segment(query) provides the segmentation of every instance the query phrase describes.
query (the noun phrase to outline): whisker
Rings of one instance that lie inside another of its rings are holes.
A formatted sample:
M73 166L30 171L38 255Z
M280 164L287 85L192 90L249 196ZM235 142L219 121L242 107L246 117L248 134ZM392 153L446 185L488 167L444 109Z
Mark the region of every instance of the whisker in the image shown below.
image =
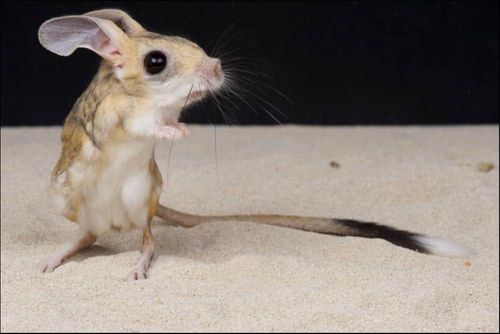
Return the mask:
M242 76L237 78L242 81L243 81L248 84L255 88L267 96L270 94L266 92L261 88L257 85L263 85L270 89L271 89L279 95L288 101L288 102L293 104L293 101L289 98L283 93L277 89L263 81L257 80L252 80L247 77ZM228 74L231 75L231 69ZM247 73L251 75L251 72ZM247 72L246 70L245 73Z
M211 85L209 81L203 80L206 85L204 85L204 86L216 103L217 108L218 108L222 115L225 120L224 114L225 116L225 113L219 101L211 88Z
M241 90L254 97L266 104L270 107L272 108L284 117L288 117L276 107L272 104L258 95L242 87L240 87ZM262 106L261 106L268 114L280 124L281 124L281 122L265 108Z
M230 64L245 65L255 66L264 65L268 65L265 63L261 60L256 58L248 57L243 58L241 57L236 57L232 56L231 58L222 56L223 57L219 57L221 60L223 66L226 65Z
M217 141L217 124L214 124L214 153L215 157L216 173L216 179L218 188L220 189L220 184L218 166L218 160Z
M170 144L168 155L167 166L166 175L166 179L167 189L169 189L170 185L170 180L169 182L170 174L170 162L173 148L174 144L174 143L173 139ZM165 198L166 196L166 191L165 193Z
M265 77L265 78L270 80L274 80L275 79L270 76L261 72L256 71L252 71L247 69L233 67L233 68L226 69L226 71L224 72L231 73L241 73L248 74L254 77Z
M253 44L251 44L249 45L237 48L232 48L231 50L225 51L219 54L214 54L215 57L220 58L226 57L228 56L244 50L255 49L257 48L257 45ZM224 47L228 46L228 43L225 43L221 45Z
M213 56L214 52L216 52L219 41L224 37L224 35L230 31L242 17L240 17L235 21L228 27L227 27L219 37L216 42L216 43L213 48L211 52L209 53L212 54Z
M192 92L192 90L194 86L194 81L190 89L185 101L183 106L181 110L183 110L185 108L190 96Z
M232 107L236 110L239 110L239 106L233 101L232 96L226 91L221 91L217 93L224 99L230 103Z
M207 116L209 120L209 124L212 125L213 125L214 133L214 156L216 171L216 178L217 186L220 188L219 174L218 169L218 161L217 142L217 122L212 122L212 120L209 114L207 114ZM198 86L201 91L201 88L198 82Z
M255 108L244 99L232 88L230 88L228 87L226 91L231 94L239 100L241 101L246 105L257 115L259 115L259 114ZM234 83L233 86L235 85Z
M167 189L170 189L167 187L170 187L169 183L170 171L170 162L174 144L174 140L172 140L170 144L167 163L166 177ZM186 106L190 96L192 92L193 86L194 88L194 83L193 83L190 89L183 106L181 110L185 110L184 109ZM165 195L166 197L166 192Z

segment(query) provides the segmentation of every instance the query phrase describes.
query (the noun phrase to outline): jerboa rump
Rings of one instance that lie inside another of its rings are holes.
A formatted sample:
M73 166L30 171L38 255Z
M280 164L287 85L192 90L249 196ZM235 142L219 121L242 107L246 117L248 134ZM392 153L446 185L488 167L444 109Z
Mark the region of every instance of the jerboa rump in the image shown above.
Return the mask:
M376 223L348 219L326 218L309 217L278 215L234 215L212 216L194 215L181 212L159 205L156 211L156 216L160 217L166 224L181 226L190 228L203 223L228 221L235 222L250 222L284 227L318 233L342 236L352 236L370 238L380 238L399 246L413 250L421 253L452 257L465 257L473 255L472 251L455 243L441 239L394 228Z

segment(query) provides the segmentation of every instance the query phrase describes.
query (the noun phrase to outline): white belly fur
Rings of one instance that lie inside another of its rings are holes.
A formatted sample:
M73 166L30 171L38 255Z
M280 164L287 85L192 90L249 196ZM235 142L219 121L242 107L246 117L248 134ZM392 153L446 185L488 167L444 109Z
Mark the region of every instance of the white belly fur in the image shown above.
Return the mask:
M122 142L106 145L106 151L100 154L107 159L96 164L89 164L71 167L71 175L81 179L77 184L83 200L78 211L77 222L83 230L91 232L96 235L100 235L114 228L122 230L129 230L133 227L142 228L147 226L148 200L151 193L152 179L149 171L150 163L154 149L154 140L130 139Z

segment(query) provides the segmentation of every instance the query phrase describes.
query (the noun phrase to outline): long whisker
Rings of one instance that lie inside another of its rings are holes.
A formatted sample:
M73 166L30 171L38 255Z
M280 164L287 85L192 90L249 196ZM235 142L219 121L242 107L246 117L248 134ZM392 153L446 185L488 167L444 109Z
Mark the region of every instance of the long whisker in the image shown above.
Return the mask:
M249 44L249 45L237 48L232 48L231 50L225 51L219 54L214 54L215 57L219 58L223 58L241 51L246 50L252 49L256 49L257 45L253 44ZM227 47L229 43L225 43L220 46L222 47Z
M167 189L169 189L170 185L169 176L170 178L170 162L173 148L174 144L174 143L173 139L170 143L170 145L168 155L167 166L166 175L166 179ZM165 195L166 197L166 193L165 191Z
M228 57L229 59L222 59L223 66L227 81L231 81L231 85L225 83L217 93L230 102L234 106L230 97L234 97L242 102L257 114L257 110L240 95L244 93L258 101L259 108L260 108L279 124L283 123L267 108L270 108L286 119L289 117L268 100L271 97L269 93L271 91L277 94L293 105L293 101L283 93L258 77L263 77L269 80L273 80L273 78L263 73L247 68L242 67L241 64L248 60L248 58L234 57ZM246 62L249 65L257 65ZM234 89L236 85L238 89ZM240 91L237 94L236 90Z
M232 88L228 87L226 90L228 94L231 94L246 105L247 106L257 115L259 115L258 111L250 104L243 98Z
M225 119L224 114L225 116L225 113L220 103L210 86L211 86L209 82L205 80L202 81L204 81L204 85L206 89L209 93L216 103L216 105L219 110ZM234 123L234 120L233 121Z
M182 108L182 110L186 107L187 103L192 92L193 86L194 88L194 83L193 83L186 98L186 99Z
M223 56L218 58L222 58L222 61L223 65L231 64L244 65L249 65L253 66L258 65L264 64L262 65L267 65L267 63L266 62L261 60L261 59L250 57L244 57L246 58L241 57L231 56L230 59L227 55L226 57Z
M216 179L218 188L220 189L220 184L218 166L218 160L217 141L217 124L214 124L214 153L215 157L216 173Z
M210 53L211 54L213 55L217 50L218 43L220 42L226 33L228 33L236 24L240 19L241 21L241 17L235 21L227 28L222 33L217 40L215 45Z
M238 94L234 88L229 86L227 87L226 88L226 92L229 94L231 94L246 105L247 106L257 115L259 115L258 111L250 104L243 98ZM234 86L235 86L234 82L233 85Z
M174 143L173 139L170 144L169 150L167 163L166 178L166 182L168 186L167 188L167 190L169 186L170 166L170 162L172 154ZM193 83L190 89L183 106L181 110L185 110L184 109L186 106L193 89L194 83Z
M226 73L237 73L239 72L250 75L254 77L265 77L265 78L270 80L274 80L275 79L270 76L261 72L248 70L246 69L240 68L236 68L234 67L227 70L226 69Z
M217 143L217 122L212 122L212 120L209 114L207 116L209 120L209 124L212 125L213 125L214 133L214 156L216 171L216 179L217 185L220 189L219 175L218 168L218 162ZM198 83L198 87L200 90L201 92L201 88L199 82Z
M289 98L283 93L277 89L263 81L257 80L252 80L248 77L240 76L238 79L250 85L254 88L258 90L267 96L269 96L269 93L265 92L262 88L259 87L259 85L263 85L272 90L285 99L290 103L293 104L293 101ZM234 74L230 72L236 72L240 70L236 70L232 69L228 71L228 75ZM253 72L247 71L240 71L242 72L251 75L252 73Z
M251 91L240 86L239 89L240 89L244 92L254 97L267 105L272 108L276 111L281 115L286 118L287 116L276 107L272 104L258 95L252 92ZM270 116L276 121L280 124L282 124L276 117L263 106L261 104L261 108Z

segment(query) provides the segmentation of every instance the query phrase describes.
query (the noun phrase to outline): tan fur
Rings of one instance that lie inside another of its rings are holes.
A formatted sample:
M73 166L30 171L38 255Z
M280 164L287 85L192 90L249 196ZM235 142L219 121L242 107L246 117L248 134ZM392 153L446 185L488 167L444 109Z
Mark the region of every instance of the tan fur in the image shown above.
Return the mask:
M108 62L102 61L98 72L88 87L77 100L65 121L61 136L62 148L61 155L53 170L52 177L53 182L61 173L67 173L70 166L77 162L98 165L106 162L105 157L101 156L101 148L108 142L118 141L130 136L123 128L124 119L132 113L141 114L147 114L147 94L143 80L137 75L138 69L141 65L136 61L129 61L124 67L124 75L122 80L118 80L113 73L113 68ZM150 211L148 215L150 219L154 216L154 212L158 204L159 196L157 189L162 187L161 174L152 156L152 164L151 171L155 184L151 191ZM69 211L64 214L66 218L75 221L77 216L81 200L78 196L70 195L68 199L69 205ZM90 144L96 152L91 158L82 154L82 149L86 144ZM72 188L76 186L69 174L63 187ZM173 43L177 49L182 49L180 40L172 39ZM137 37L140 41L146 37Z
M213 62L198 45L181 37L165 36L147 31L123 11L111 9L90 12L81 16L68 16L51 19L43 23L39 30L39 40L44 47L60 55L69 56L78 46L91 49L103 58L97 73L87 88L77 100L66 118L61 135L62 148L60 157L52 172L51 191L57 211L68 219L78 223L87 236L94 238L108 229L127 229L140 226L144 230L145 254L136 269L135 275L144 276L154 249L154 243L149 224L157 211L163 183L159 169L154 159L155 140L166 138L175 139L188 133L184 126L176 123L183 106L201 99L206 89L212 89L223 82L223 77L209 79L207 68ZM156 75L145 71L145 56L153 51L159 51L165 54L168 60L164 71ZM211 80L214 86L208 88L195 82ZM47 268L52 268L54 261L49 260Z
M194 215L177 211L167 207L160 205L156 211L157 216L163 219L165 223L172 225L176 225L190 228L204 223L228 221L237 222L251 222L261 224L271 225L296 229L307 231L332 234L347 235L355 235L359 234L354 229L332 224L332 218L307 217L299 216L271 215L238 215L216 216L210 216Z
M153 155L153 157L151 160L150 167L150 171L154 181L151 191L151 196L149 197L148 208L148 221L150 221L155 215L159 206L159 200L163 183L161 174Z
M118 91L120 90L116 80L112 74L110 68L107 64L103 63L98 73L85 91L78 99L70 112L66 118L61 135L62 148L60 157L52 172L52 183L57 182L57 178L65 172L66 177L63 185L57 185L62 187L71 189L76 186L68 169L76 163L88 164L100 159L90 159L82 154L82 149L87 143L96 150L100 148L115 126L117 118L112 108L106 108L106 104L112 104ZM64 215L70 220L75 221L78 214L78 210L81 200L73 191L69 196L68 200L69 204L69 211ZM109 102L103 105L104 99L108 99Z

